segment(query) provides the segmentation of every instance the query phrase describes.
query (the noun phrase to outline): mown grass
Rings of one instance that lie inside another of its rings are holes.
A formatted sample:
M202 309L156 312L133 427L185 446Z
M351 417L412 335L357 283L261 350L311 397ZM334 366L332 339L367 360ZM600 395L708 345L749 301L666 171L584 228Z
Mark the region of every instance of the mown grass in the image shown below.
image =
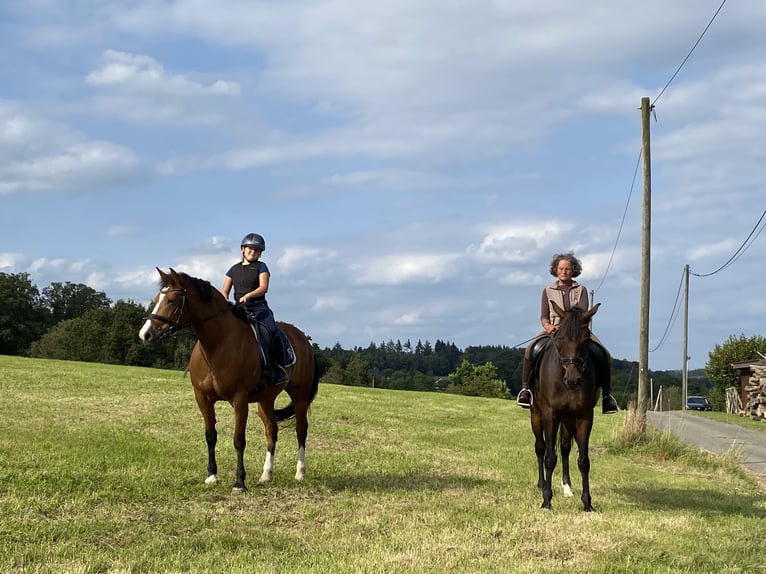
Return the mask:
M575 498L565 498L557 487L551 511L541 511L529 415L510 401L323 385L310 413L306 482L294 482L296 448L293 428L281 429L274 482L264 487L257 484L265 450L260 420L251 415L246 456L249 492L232 495L235 461L231 443L232 415L229 405L219 403L219 485L204 486L206 458L202 424L189 384L179 372L0 356L0 572L70 573L291 572L343 573L372 572L432 573L459 572L765 572L762 557L766 493L730 456L716 457L688 448L669 435L649 431L650 439L625 440L626 415L597 416L591 447L591 490L597 513L581 512L578 472L574 471Z

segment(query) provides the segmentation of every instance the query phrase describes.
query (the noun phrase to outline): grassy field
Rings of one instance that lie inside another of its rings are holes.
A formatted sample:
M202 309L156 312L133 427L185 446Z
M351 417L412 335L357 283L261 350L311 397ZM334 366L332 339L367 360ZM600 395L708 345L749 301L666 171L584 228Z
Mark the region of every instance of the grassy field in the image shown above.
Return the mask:
M622 438L625 414L597 417L591 444L593 513L581 512L579 472L573 475L576 497L566 499L557 487L551 511L541 511L529 415L510 401L322 385L310 413L306 482L295 483L296 443L292 427L281 429L274 482L264 487L257 484L264 456L263 428L254 412L250 419L246 457L249 492L232 495L235 461L231 440L232 416L230 405L219 403L219 485L205 486L206 456L202 424L189 383L179 372L0 356L0 572L71 573L272 573L295 572L336 573L678 572L701 573L764 572L763 548L766 541L766 491L738 467L735 455L711 456L689 449L668 435L656 433L648 440L631 446Z

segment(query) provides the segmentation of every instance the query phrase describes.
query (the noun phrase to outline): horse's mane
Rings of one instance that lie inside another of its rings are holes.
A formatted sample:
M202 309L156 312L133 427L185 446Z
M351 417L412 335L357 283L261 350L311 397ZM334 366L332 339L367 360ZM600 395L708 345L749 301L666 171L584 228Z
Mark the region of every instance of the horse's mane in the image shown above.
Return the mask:
M578 306L575 306L570 309L564 321L562 321L559 327L559 332L561 336L572 340L576 340L581 336L580 332L582 320L581 317L586 310Z
M179 283L186 288L191 288L198 292L203 302L208 303L212 300L213 294L218 291L213 287L209 281L191 276L185 273L177 273L181 280ZM173 287L175 283L171 275L163 275L160 280L160 288L166 288Z

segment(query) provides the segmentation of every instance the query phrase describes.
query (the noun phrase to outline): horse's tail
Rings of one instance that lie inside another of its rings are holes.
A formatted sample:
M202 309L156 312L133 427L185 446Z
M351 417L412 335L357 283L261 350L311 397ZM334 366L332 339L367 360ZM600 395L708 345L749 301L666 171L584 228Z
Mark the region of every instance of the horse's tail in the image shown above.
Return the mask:
M312 354L314 361L314 367L313 378L307 399L307 404L310 406L316 395L318 390L320 375L318 362L315 354L313 352ZM295 408L292 400L287 406L275 410L275 413L277 422L282 422L295 416Z

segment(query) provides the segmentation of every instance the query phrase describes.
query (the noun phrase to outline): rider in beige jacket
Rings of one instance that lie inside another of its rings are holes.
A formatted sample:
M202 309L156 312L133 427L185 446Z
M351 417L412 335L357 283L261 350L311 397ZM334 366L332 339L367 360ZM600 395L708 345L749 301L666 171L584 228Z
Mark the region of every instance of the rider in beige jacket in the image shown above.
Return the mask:
M522 373L522 387L517 398L517 404L524 408L530 408L533 398L529 388L534 379L532 354L537 355L550 335L557 331L560 319L549 301L553 301L566 311L576 306L586 310L589 306L587 289L573 279L581 274L582 267L580 261L571 253L554 255L550 267L550 274L558 278L556 282L544 288L542 294L540 319L543 330L530 342L525 351ZM610 364L611 358L605 347L592 332L591 338L603 351L603 363L598 370L596 383L602 388L602 411L607 415L618 411L617 403L611 394L611 373Z

